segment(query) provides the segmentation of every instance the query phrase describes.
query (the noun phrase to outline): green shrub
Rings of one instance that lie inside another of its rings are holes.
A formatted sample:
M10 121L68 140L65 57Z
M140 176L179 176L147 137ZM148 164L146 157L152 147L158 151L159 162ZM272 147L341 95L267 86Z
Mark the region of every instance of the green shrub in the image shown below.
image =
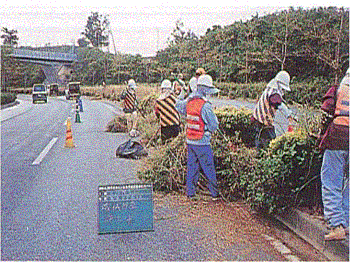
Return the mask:
M318 76L317 78L311 78L307 80L291 82L291 91L285 93L285 100L291 103L294 102L301 104L306 104L315 107L319 107L322 97L328 89L331 83L327 80ZM248 99L258 99L266 87L267 82L261 82L257 83L251 83L247 84L235 83L221 83L217 85L220 90L220 94L223 96L227 96L231 99L243 98Z
M243 107L238 109L232 106L228 106L219 108L214 111L217 116L219 123L219 127L223 132L229 136L235 136L236 133L238 133L238 137L242 142L243 144L250 147L254 145L254 136L255 134L254 129L251 123L252 111Z
M217 85L220 90L220 95L229 97L231 99L243 98L252 99L258 99L263 91L266 87L266 83L264 82L261 82L257 83L251 83L247 84L237 83L223 83L217 84Z
M289 133L277 138L271 142L267 150L260 155L253 172L249 173L247 178L242 185L246 190L246 198L252 207L258 210L270 213L282 211L292 206L309 206L313 207L315 204L319 204L320 196L319 187L320 189L320 179L319 175L322 162L322 156L315 148L315 139L300 131Z
M256 163L256 158L257 152L255 149L246 147L239 138L238 133L234 136L230 136L226 134L225 139L221 133L216 132L213 136L212 141L212 146L215 159L215 164L218 183L219 191L224 198L230 200L241 198L245 195L244 189L242 186L246 177L246 174L252 172Z
M3 92L1 94L1 105L3 105L11 103L15 101L17 97L17 95L13 93Z
M182 133L175 138L169 143L159 146L150 152L150 156L148 158L144 158L139 171L138 172L138 177L143 180L147 181L152 182L155 190L168 192L173 191L180 191L184 190L186 171L186 166L187 152L185 139L185 135Z

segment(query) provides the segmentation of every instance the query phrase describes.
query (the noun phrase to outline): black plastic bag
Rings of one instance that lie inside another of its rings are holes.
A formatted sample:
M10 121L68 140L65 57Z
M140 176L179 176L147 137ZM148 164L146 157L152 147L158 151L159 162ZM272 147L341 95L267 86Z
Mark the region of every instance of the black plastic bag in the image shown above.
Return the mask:
M138 142L131 139L129 139L129 140L121 144L116 150L116 157L126 158L135 159L139 159L143 156L147 156L148 154L147 152L142 145Z

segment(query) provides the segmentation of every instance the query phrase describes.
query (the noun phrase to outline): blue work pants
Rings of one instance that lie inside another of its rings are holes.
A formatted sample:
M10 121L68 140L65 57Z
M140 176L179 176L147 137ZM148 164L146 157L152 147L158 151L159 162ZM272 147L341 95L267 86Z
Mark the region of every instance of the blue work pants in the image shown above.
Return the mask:
M321 171L322 191L322 197L324 208L324 215L327 221L329 221L331 227L336 227L340 225L347 227L349 226L349 181L348 177L349 159L349 152L345 150L330 150L326 149L324 153Z
M187 195L191 197L195 195L196 191L196 186L199 180L200 168L201 167L205 175L209 182L208 187L212 197L218 197L217 181L214 162L212 149L210 145L199 145L187 144L188 157L187 160L187 180L186 178Z

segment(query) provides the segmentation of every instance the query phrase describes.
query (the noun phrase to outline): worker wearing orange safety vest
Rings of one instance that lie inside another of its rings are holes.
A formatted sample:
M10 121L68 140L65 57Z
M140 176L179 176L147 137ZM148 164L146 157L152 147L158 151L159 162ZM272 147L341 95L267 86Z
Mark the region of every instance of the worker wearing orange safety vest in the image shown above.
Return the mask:
M175 108L176 98L173 92L172 93L172 88L170 80L164 79L161 84L161 94L156 101L155 108L155 115L159 118L160 122L161 130L161 138L163 142L173 137L179 136L180 128L180 118L179 114Z
M135 82L132 78L128 81L128 85L127 87L122 93L119 98L123 100L123 112L128 115L127 116L128 122L132 122L132 127L130 132L129 133L130 136L133 137L137 136L138 132L136 129L137 125L137 103L138 103L136 95L136 89L137 87Z
M200 171L202 169L209 182L208 187L212 197L215 201L217 199L219 194L217 186L217 181L214 162L213 159L213 154L210 142L212 133L218 128L218 120L213 111L211 103L207 100L206 96L208 95L217 93L219 90L213 86L212 78L208 75L203 75L198 78L197 86L197 90L193 93L185 100L183 99L185 92L183 89L176 104L176 108L180 114L186 116L186 120L187 156L187 168L186 189L188 198L193 198L196 193L196 186L198 182Z
M330 120L327 125L324 132L321 136L319 148L324 150L322 167L321 168L322 198L324 209L324 215L330 226L330 231L325 236L325 240L342 240L346 238L345 234L349 226L349 69L348 69L338 88L334 85L329 89L323 98L322 110L327 113Z
M292 113L283 102L283 96L285 91L290 91L290 85L289 87L290 77L287 71L280 71L267 85L267 87L262 94L257 103L253 111L252 120L254 127L256 131L255 140L255 144L257 148L266 147L272 139L276 138L274 123L274 119L277 109L280 109L283 113L288 119L291 124L292 119Z

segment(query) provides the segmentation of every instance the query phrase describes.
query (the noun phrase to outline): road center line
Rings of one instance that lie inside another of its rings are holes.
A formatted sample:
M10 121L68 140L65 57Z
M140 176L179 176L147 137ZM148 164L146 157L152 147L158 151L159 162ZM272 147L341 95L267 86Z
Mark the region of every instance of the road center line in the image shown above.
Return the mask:
M32 164L33 165L39 165L43 159L52 147L56 142L58 139L58 137L54 137L39 155Z

